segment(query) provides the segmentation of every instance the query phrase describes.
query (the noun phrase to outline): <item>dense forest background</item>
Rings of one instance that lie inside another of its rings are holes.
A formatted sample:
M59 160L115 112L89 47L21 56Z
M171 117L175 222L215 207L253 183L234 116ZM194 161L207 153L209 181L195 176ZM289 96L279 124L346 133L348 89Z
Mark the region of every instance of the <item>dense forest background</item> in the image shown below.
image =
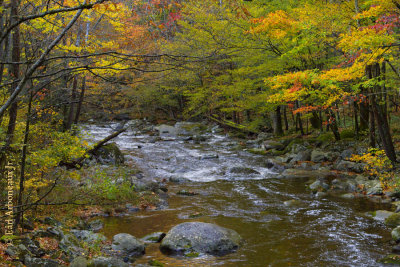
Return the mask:
M399 105L400 2L396 0L308 0L294 1L256 0L250 1L228 0L178 1L166 0L88 1L82 2L73 0L51 1L0 0L0 75L1 101L0 114L0 152L2 169L7 162L13 162L17 167L18 208L20 212L41 202L46 196L44 188L51 186L55 178L52 174L56 167L84 156L90 146L83 139L76 127L80 122L120 119L145 118L151 121L202 120L215 121L248 134L272 131L277 137L286 134L319 135L332 140L351 138L368 143L372 152L359 158L380 166L396 165L400 138Z

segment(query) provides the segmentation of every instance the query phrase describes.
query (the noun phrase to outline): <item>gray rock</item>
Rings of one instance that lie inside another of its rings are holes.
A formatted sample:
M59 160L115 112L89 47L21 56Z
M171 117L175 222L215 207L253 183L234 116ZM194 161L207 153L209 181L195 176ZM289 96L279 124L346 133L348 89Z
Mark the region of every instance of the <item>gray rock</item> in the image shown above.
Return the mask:
M279 175L278 178L284 178L288 179L299 178L309 178L320 179L324 179L332 177L335 177L335 174L328 170L311 170L291 169L287 169Z
M330 158L327 152L323 151L319 149L316 149L312 151L311 156L311 161L318 163L321 162L328 161Z
M241 241L239 234L232 230L208 223L196 222L185 222L174 227L167 233L160 246L160 250L165 253L172 254L201 253L216 255L224 255L235 251L239 248Z
M33 232L33 236L36 237L46 237L55 238L59 240L63 238L64 235L61 229L57 227L49 227L45 230L46 229L39 229Z
M286 147L284 145L278 142L270 140L268 140L263 142L262 147L265 150L275 149L278 150L282 150Z
M27 237L25 237L20 240L20 244L24 245L35 257L41 257L45 255L45 253L44 249L40 248L40 245L38 241L34 241L31 239Z
M184 183L189 181L189 180L183 177L171 176L169 179L170 182L175 183Z
M263 133L259 133L256 140L260 143L266 140L270 139L274 137L274 134L273 133L269 133L261 132Z
M25 261L24 262L27 267L55 267L62 266L56 261L51 259L33 258L29 257L25 257Z
M230 169L230 173L236 174L247 175L256 174L260 174L259 172L251 168L245 167L233 167Z
M382 195L383 193L382 185L381 185L380 181L375 180L371 180L367 185L368 189L367 190L367 194L370 195Z
M325 183L320 180L316 180L316 181L309 185L309 188L314 192L326 190L329 188L329 185Z
M102 164L110 164L119 165L124 163L124 156L120 149L119 148L116 143L109 143L105 145L104 145L100 148L94 153L93 152L93 156L96 160L98 162Z
M218 154L214 154L213 153L209 154L203 155L198 158L201 160L211 159L215 159L219 158Z
M285 169L285 167L279 162L275 159L272 158L268 159L267 159L264 165L266 166L264 167L271 169L271 171L281 173L279 172L283 172Z
M375 211L371 213L370 213L374 219L380 221L384 221L393 214L395 213L393 212L392 212L384 210L379 210Z
M132 256L136 256L141 255L145 253L145 249L144 242L129 234L123 233L121 233L114 236L112 242L112 249L115 251L120 251L122 255L126 255L130 257Z
M79 240L89 243L99 242L107 240L107 239L104 235L87 230L71 230L70 232Z
M340 157L341 159L346 160L351 157L354 153L353 149L345 149L347 150L342 151L340 155Z
M94 220L90 222L89 221L88 227L89 225L88 229L94 232L97 232L101 230L102 228L103 230L104 225L103 221L99 219L95 219L97 220Z
M151 234L144 236L146 237L141 238L142 241L146 243L160 243L162 240L166 235L165 233L161 232L156 232Z
M153 128L158 131L160 136L164 137L165 136L173 137L177 136L178 132L178 129L173 126L168 125L165 124L159 125Z
M332 184L331 189L337 191L356 191L356 182L351 180L343 179L334 179L333 181L332 179Z
M77 257L70 263L69 267L87 267L89 265L89 261L84 257L83 256L79 256Z
M119 259L115 257L96 257L95 259L94 257L89 265L89 266L94 267L129 267L129 264L126 263Z
M297 154L295 154L291 160L291 162L304 161L310 161L311 159L311 150L305 149L305 150L297 152Z
M352 162L352 161L341 160L336 164L335 169L342 171L350 171L358 173L362 173L364 170L364 165L361 163Z
M76 237L76 236L70 233L66 233L59 243L59 247L61 251L62 251L67 255L72 258L74 258L81 255L85 252L80 246L79 240Z
M302 144L296 144L296 143L291 146L291 150L290 150L292 154L297 154L301 152L303 152L309 149L306 148L308 147L306 147ZM311 151L309 151L310 157L311 155Z
M17 247L15 246L10 246L5 250L5 254L11 256L9 257L13 257L17 256L19 251Z

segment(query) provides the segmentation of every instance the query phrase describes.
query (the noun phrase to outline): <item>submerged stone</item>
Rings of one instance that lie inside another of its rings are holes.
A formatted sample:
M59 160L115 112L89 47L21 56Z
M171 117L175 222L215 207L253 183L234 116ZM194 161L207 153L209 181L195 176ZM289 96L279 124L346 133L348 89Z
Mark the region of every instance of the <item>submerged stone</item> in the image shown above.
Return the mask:
M141 238L142 241L146 243L160 243L162 240L166 235L165 233L161 232L154 232L156 233L152 233Z
M232 167L230 170L231 173L238 174L246 175L255 174L260 174L259 172L251 168L245 167Z
M302 205L303 203L301 201L293 199L294 200L289 200L284 202L284 205L290 207L297 207Z

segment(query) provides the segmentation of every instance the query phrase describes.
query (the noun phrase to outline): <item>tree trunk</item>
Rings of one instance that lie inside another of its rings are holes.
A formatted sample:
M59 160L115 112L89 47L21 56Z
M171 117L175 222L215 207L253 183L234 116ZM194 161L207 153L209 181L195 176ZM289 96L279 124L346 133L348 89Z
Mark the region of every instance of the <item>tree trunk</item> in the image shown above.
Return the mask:
M368 129L369 127L369 114L370 116L369 108L368 99L369 101L369 96L367 96L365 100L360 103L360 131L364 131ZM361 90L364 95L367 95L367 93L365 90Z
M75 116L74 123L75 125L78 124L79 120L79 118L81 111L82 105L84 98L86 86L86 76L83 76L82 82L81 93L80 92L79 100L76 113Z
M17 203L17 207L19 207L17 210L17 214L15 222L15 228L17 227L19 223L23 224L23 212L22 205L24 189L25 175L26 158L27 152L27 147L29 135L31 110L32 105L33 93L31 93L30 96L28 105L28 109L25 129L24 138L22 151L21 168L20 176L19 191Z
M386 96L385 87L383 86L375 85L371 97L371 105L373 113L376 123L380 138L382 142L382 146L387 156L392 162L396 162L396 156L394 147L387 118L385 100ZM384 79L385 77L381 77L381 69L379 63L374 64L376 65L371 65L367 66L367 70L368 78L380 77L380 79ZM384 70L384 66L382 69Z
M282 136L283 134L282 120L281 111L281 106L278 106L275 111L273 115L273 122L274 134L277 136Z
M20 76L20 68L18 63L20 62L20 33L19 26L16 26L12 34L12 52L11 59L14 64L10 64L10 70L13 77L14 81L8 93L12 94L17 86L18 84L18 80ZM12 144L16 125L18 108L18 103L17 99L12 102L9 108L9 118L4 148L3 146L2 150L1 161L5 162L7 152ZM18 4L19 6L18 0L12 0L11 5L11 23L17 22L18 18Z
M327 110L327 116L329 116L331 122L329 124L330 128L332 131L334 135L336 141L338 141L342 138L340 138L340 134L338 128L337 121L335 115L335 113L331 110L328 112Z
M318 115L317 111L313 111L312 113L312 117L310 119L311 124L312 128L317 129L321 128L320 127L320 123L321 125L320 119Z
M287 115L287 106L284 106L284 116L285 130L288 131L289 129L289 125Z
M353 104L354 112L354 127L356 139L360 138L359 137L359 133L358 116L358 107L356 102L354 100Z
M71 97L68 117L66 125L65 130L70 130L73 122L74 116L74 107L76 98L77 84L77 75L75 75L72 86Z

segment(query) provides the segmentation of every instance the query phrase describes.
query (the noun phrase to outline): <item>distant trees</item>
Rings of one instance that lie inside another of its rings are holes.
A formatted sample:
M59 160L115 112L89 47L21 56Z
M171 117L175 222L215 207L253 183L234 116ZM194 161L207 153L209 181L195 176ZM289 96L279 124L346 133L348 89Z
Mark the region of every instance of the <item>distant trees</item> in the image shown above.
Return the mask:
M163 45L163 52L175 54L197 56L199 60L187 60L181 67L178 75L175 70L160 80L159 86L166 87L184 96L186 116L207 116L214 114L255 129L270 128L277 135L283 135L283 123L287 131L295 130L303 134L310 133L309 125L314 129L331 131L337 140L341 140L340 129L352 127L357 137L368 132L371 146L381 145L391 161L397 161L389 123L391 110L397 110L399 103L395 88L399 86L398 57L399 35L399 2L390 0L378 1L355 1L351 3L344 1L264 1L188 1L183 3L182 18L178 22L178 34Z

